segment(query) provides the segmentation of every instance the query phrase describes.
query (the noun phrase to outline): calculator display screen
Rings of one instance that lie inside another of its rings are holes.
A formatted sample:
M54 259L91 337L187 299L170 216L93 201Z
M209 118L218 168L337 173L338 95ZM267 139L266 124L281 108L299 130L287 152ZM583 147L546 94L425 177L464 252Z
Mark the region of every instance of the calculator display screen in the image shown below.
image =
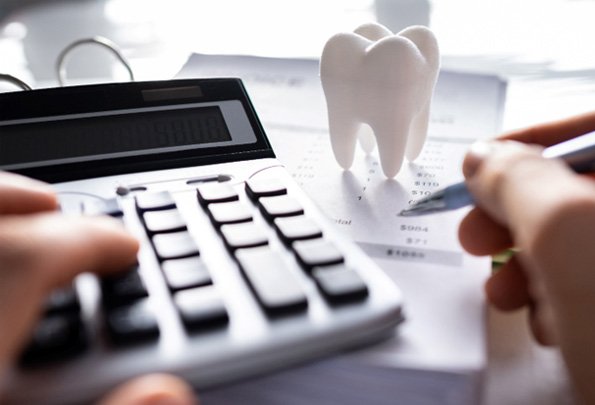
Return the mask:
M55 117L44 117L14 122L4 122L0 127L0 167L7 169L46 166L53 164L74 163L120 157L156 154L232 144L252 143L255 139L240 102L225 101L216 103L202 103L79 114Z

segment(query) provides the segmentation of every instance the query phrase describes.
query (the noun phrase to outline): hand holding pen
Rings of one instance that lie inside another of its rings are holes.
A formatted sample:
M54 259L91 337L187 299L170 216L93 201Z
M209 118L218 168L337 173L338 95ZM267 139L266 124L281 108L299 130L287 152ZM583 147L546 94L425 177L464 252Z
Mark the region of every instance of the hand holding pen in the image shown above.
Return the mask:
M595 168L595 131L579 136L549 147L543 150L542 154L543 158L559 159L563 161L573 170L578 173L592 172ZM474 201L465 182L461 182L452 185L418 201L407 209L403 210L400 214L402 216L417 216L452 210L474 204ZM488 153L492 147L496 147L495 143L481 142L473 145L476 153Z
M595 403L595 385L591 383L595 370L595 323L592 316L595 311L595 190L593 179L575 173L564 160L557 158L543 158L541 149L526 146L522 143L538 144L547 147L595 130L595 112L560 121L541 125L507 135L504 139L520 142L493 142L471 149L462 165L467 187L475 205L462 220L459 231L460 244L470 253L476 255L493 255L513 246L518 249L517 253L487 280L485 291L490 303L501 310L509 311L527 308L529 326L539 343L559 345L578 396L584 403Z

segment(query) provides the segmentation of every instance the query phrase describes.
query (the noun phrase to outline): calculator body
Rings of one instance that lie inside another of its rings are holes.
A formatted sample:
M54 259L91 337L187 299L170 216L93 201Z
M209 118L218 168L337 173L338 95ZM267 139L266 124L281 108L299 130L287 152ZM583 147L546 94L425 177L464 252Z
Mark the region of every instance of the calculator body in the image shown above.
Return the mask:
M397 324L402 321L402 297L397 287L353 242L342 237L277 160L239 79L195 79L174 81L84 86L0 95L0 168L53 182L64 214L85 215L107 214L116 217L141 241L135 278L141 279L145 294L128 296L125 284L123 298L106 289L111 282L86 273L76 278L73 288L78 303L72 311L78 316L73 341L62 357L58 349L25 353L23 362L15 370L8 385L8 403L84 403L97 398L122 381L151 371L178 374L202 391L378 341L393 334ZM183 263L201 265L207 278L185 284L185 275L171 276L169 265ZM248 232L249 242L238 242L233 231L254 225L264 240L249 239L256 233ZM55 146L46 138L43 150L28 150L45 130L44 137L68 144ZM134 326L145 327L148 321L153 326L148 333L135 333ZM142 302L143 308L136 320L129 309ZM81 133L92 134L94 147L87 146ZM44 317L63 317L61 311L45 313ZM69 147L67 135L75 140Z

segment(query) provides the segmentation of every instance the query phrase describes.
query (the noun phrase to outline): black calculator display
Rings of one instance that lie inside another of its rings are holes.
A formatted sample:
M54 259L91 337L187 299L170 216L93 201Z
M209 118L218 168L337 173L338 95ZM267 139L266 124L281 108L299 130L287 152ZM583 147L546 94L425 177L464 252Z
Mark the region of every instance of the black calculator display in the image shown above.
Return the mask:
M14 171L51 181L143 170L149 170L225 161L232 156L234 160L273 155L258 123L250 119L253 109L239 79L210 79L205 80L135 83L125 83L117 85L96 85L71 88L39 90L0 96L0 169Z

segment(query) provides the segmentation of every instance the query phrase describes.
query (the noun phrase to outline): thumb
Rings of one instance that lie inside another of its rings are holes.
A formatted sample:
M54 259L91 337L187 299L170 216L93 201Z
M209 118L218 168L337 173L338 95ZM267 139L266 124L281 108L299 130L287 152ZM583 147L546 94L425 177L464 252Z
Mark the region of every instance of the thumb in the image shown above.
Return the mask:
M162 374L153 374L139 377L125 383L117 388L100 401L99 405L198 405L198 401L189 385L179 378L170 375Z

